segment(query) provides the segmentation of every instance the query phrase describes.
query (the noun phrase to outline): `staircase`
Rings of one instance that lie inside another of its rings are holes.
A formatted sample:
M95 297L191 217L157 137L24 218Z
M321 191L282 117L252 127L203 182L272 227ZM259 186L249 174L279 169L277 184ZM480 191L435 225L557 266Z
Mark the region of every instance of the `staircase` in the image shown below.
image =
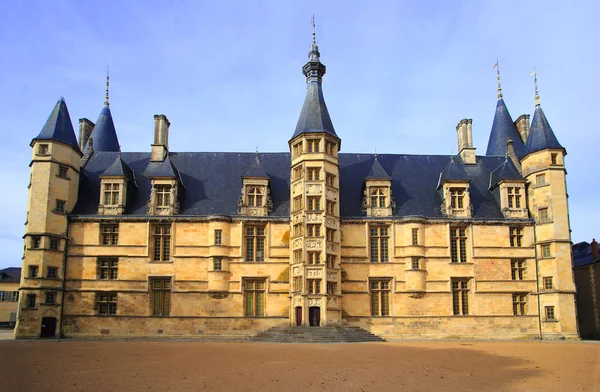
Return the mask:
M249 339L252 341L282 343L345 343L368 342L385 342L384 339L369 332L359 327L345 327L337 326L315 327L296 327L286 326L284 327L273 327L260 333Z

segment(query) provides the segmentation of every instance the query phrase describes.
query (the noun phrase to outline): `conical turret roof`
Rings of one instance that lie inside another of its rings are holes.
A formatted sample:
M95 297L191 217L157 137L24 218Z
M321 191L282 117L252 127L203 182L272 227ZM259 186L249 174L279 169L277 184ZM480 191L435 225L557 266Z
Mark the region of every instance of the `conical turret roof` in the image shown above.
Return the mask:
M528 138L525 147L525 154L529 154L535 152L546 149L564 149L557 139L541 107L538 105L535 110L529 132Z
M116 132L111 112L109 106L105 105L101 111L90 137L93 141L93 147L94 151L105 151L120 152L120 146Z
M509 138L513 140L513 148L518 158L523 158L525 149L520 135L512 119L503 99L504 98L499 98L497 104L496 111L491 130L487 148L486 155L491 156L502 156L506 155L506 146Z
M62 96L57 102L54 108L38 136L33 139L32 142L36 140L49 140L61 142L74 148L77 152L81 153L75 134L65 100Z

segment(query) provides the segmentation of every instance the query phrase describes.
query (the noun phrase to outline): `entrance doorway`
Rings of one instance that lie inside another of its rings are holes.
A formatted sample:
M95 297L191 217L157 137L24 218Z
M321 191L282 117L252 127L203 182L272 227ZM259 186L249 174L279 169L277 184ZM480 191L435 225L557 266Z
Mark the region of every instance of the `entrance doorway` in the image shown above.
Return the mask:
M55 337L56 325L56 318L52 317L43 317L42 319L41 332L41 337L44 338L51 338Z
M309 322L310 326L320 326L320 307L310 307L309 310Z
M296 307L296 326L301 326L302 324L302 307Z

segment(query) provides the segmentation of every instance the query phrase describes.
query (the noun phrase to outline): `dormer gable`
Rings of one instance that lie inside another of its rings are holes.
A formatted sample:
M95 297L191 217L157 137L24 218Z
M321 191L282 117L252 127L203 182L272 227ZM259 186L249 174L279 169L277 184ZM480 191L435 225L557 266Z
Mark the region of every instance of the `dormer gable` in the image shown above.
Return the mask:
M469 186L471 181L461 161L452 156L450 162L440 174L437 189L443 200L441 210L444 215L451 217L457 217L470 218L472 215L472 206L470 200Z
M150 197L148 201L147 208L149 215L175 215L179 213L180 205L180 198L184 186L179 171L172 162L168 155L163 161L149 163L145 175L151 179L151 188Z
M252 164L242 177L242 185L241 194L238 203L238 215L263 216L267 216L269 212L274 208L270 194L270 186L269 188L270 179L264 170L259 158L257 153Z
M364 195L362 203L362 208L368 216L384 217L393 215L396 205L391 190L392 178L382 166L376 156L369 173L365 178L364 183Z
M100 176L100 199L98 209L98 215L120 215L124 214L127 205L128 197L137 186L135 180L135 173L122 159L119 153L113 162Z
M525 187L526 181L519 172L510 159L506 158L503 163L490 173L490 183L489 190L494 194L494 198L499 202L503 214L505 218L528 218L528 211L526 205L526 192Z

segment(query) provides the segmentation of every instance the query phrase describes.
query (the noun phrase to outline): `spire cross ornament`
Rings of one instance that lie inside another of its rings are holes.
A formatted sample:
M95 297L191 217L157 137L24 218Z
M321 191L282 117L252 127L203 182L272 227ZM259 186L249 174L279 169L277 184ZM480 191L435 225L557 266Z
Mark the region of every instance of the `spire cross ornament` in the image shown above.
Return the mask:
M105 106L109 106L109 68L107 65L106 87L105 102L104 101Z
M531 76L534 76L534 80L535 98L535 106L538 107L540 106L540 102L538 90L537 81L537 73L535 67L532 73L531 72Z
M313 13L311 21L312 25L312 41L313 45L316 45L316 39L315 22L314 15Z
M500 77L499 66L498 58L496 62L494 65L494 67L497 71L497 77L498 89L497 87L498 93L498 98L502 98L503 97L502 92Z

